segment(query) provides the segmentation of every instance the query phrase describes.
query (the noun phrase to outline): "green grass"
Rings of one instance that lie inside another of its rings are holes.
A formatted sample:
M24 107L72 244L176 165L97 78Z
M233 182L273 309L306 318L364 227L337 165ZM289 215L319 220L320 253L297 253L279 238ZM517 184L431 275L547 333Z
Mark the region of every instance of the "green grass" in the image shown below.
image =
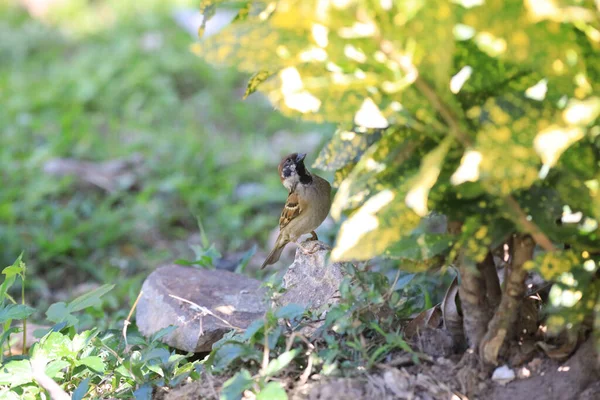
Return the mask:
M28 317L31 321L53 326L53 333L38 332L41 341L31 348L28 358L5 356L0 373L0 398L38 399L43 391L32 379L29 362L47 362L46 373L77 400L100 392L118 398L149 398L153 387L176 386L186 378L202 379L202 370L234 375L223 392L236 399L239 389L251 384L265 398L281 398L283 389L271 377L282 373L298 379L310 356L320 374L342 374L380 361L384 351L410 350L397 332L397 318L372 320L379 306L392 307L403 318L433 301L424 295L433 284L424 279L404 279L395 291L389 287L397 271L368 273L352 270L359 283L344 282L341 302L328 316L327 326L338 325L337 334L326 333L319 340L321 348L307 353L303 342L283 332L278 322L288 311L269 311L244 338L226 336L205 361L188 358L159 342L166 330L151 338L142 338L134 324L129 327L126 344L120 331L144 279L159 263L180 258L193 259L199 249L190 247L190 237L205 247L212 245L222 254L245 252L256 245L264 247L267 236L275 226L285 194L274 171L281 155L315 145L314 136L306 137L308 131L327 137L331 127L310 125L284 118L258 94L242 102L247 77L232 70L211 67L188 50L194 39L174 23L171 14L174 4L195 4L187 0L174 1L68 0L38 21L11 2L0 4L0 266L13 265L3 271L4 283L0 289L0 345L7 346L8 333L20 331L13 322ZM134 189L111 192L81 185L74 178L60 178L44 173L45 164L58 156L100 162L140 154L144 160ZM274 343L264 377L256 360L263 360L265 335ZM74 296L78 284L93 282L99 287L86 289ZM358 352L365 334L375 346ZM215 254L212 246L204 256L210 259ZM423 290L405 284L422 282ZM240 186L244 184L250 194L240 194ZM232 362L214 364L222 356ZM242 348L248 359L234 353ZM26 283L25 296L21 295L23 278ZM336 320L361 323L338 324Z
M40 22L12 3L0 5L0 91L3 101L0 111L0 265L10 265L23 250L35 294L29 297L43 303L45 293L67 288L84 281L122 282L121 294L130 305L143 277L161 261L192 253L184 241L198 231L196 217L200 218L208 236L222 253L246 250L254 244L263 245L278 213L265 205L284 200L274 169L274 153L293 149L293 144L282 149L271 149L270 137L283 130L299 133L313 127L283 118L259 95L242 102L241 98L247 77L230 70L212 68L188 50L194 39L173 22L170 6L159 1L127 2L111 1L68 1ZM81 188L72 178L57 178L43 173L44 163L58 156L98 162L136 154L144 156L144 172L136 191L120 191L110 194L98 189ZM244 183L262 184L263 190L256 196L238 199L234 189Z

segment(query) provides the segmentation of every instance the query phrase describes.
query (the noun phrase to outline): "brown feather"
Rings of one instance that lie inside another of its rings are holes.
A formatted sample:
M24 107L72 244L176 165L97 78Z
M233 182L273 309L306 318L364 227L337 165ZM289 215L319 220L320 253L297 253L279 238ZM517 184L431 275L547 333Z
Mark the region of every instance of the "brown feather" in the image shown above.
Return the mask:
M260 269L264 269L267 265L270 265L276 263L279 259L281 255L283 250L287 244L289 242L281 243L280 242L280 237L279 237L274 247L269 254L263 263Z
M286 203L281 214L279 222L280 230L287 226L291 221L299 216L302 212L302 208L299 202L297 194L292 191L288 196Z
M262 269L268 265L275 264L279 259L285 247L289 242L286 240L279 234L275 243L275 245L259 269Z

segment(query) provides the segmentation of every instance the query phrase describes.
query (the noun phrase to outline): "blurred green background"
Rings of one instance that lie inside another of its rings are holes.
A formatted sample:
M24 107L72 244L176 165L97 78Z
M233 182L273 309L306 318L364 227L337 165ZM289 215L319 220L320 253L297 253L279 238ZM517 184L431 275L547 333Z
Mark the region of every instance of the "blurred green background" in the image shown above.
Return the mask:
M196 39L175 22L174 13L180 6L193 10L198 5L194 1L125 0L1 0L0 5L0 260L2 266L10 265L22 251L29 269L28 302L45 310L44 305L70 297L98 283L118 283L110 301L115 312L126 314L146 275L160 263L180 258L194 260L211 242L228 268L235 268L242 257L255 247L259 266L286 195L279 182L275 168L281 156L293 151L309 151L309 162L314 161L321 143L333 130L283 118L260 94L242 101L247 78L229 69L210 67L188 49ZM202 243L198 219L205 230L204 248L191 248ZM94 164L64 163L65 158Z

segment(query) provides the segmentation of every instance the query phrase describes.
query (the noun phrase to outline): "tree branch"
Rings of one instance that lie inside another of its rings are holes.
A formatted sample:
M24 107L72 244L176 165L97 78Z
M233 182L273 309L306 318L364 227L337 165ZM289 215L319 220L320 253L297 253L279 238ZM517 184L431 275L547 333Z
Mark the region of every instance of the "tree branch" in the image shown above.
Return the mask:
M526 231L532 236L536 243L540 245L544 250L549 251L554 251L557 249L550 240L539 228L539 227L528 219L527 216L518 203L512 196L508 196L504 198L505 202L513 212L524 229Z

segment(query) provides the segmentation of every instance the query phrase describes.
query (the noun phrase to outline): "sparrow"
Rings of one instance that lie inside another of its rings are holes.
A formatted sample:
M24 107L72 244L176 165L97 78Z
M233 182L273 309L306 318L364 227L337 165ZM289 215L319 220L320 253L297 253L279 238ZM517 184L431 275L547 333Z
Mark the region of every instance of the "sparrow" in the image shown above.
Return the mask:
M279 225L280 231L274 247L262 265L261 269L278 261L285 246L291 242L296 242L304 234L311 234L310 240L319 240L315 231L328 215L331 205L331 187L328 181L315 174L309 173L304 164L305 154L294 153L285 157L278 166L279 173L282 184L289 192L286 203L280 216Z

